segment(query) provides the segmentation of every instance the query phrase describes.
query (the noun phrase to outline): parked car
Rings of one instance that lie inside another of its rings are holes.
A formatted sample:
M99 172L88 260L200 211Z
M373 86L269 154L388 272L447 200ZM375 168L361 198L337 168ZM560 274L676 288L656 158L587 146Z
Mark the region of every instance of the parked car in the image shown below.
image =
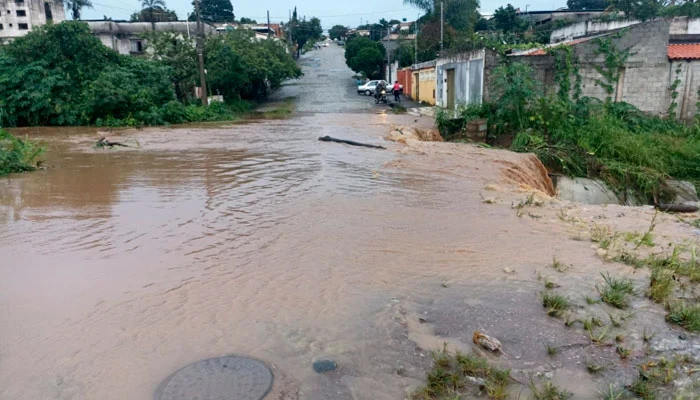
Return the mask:
M364 94L368 96L373 95L377 86L382 81L390 91L393 85L389 85L386 81L380 80L374 80L368 82L363 85L358 86L357 91L359 95ZM403 93L403 85L400 85L400 93Z

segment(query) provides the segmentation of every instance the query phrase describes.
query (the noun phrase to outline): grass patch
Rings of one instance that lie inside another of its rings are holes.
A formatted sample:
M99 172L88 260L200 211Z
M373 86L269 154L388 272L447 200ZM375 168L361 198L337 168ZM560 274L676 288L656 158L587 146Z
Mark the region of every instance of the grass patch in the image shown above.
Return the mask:
M637 396L643 400L656 400L656 396L655 391L652 386L648 381L641 377L640 377L632 383L628 388L629 391Z
M554 256L553 255L552 263L548 266L556 270L561 273L568 271L568 267Z
M663 303L672 295L675 284L674 279L674 274L672 270L660 268L653 268L650 281L650 286L647 292L647 296L657 303Z
M591 361L586 361L585 364L588 372L592 374L597 374L605 370L606 367L603 365L597 364Z
M571 393L561 389L555 385L552 381L546 380L534 381L532 378L528 386L532 396L535 400L566 400L572 398L572 394Z
M617 385L613 383L609 383L609 386L607 387L599 393L601 400L617 400L624 399L626 395L626 392L624 388Z
M626 308L629 304L628 296L634 293L634 288L630 279L626 278L620 278L618 279L610 277L610 274L601 274L604 280L603 285L597 285L596 287L600 294L602 301L620 309Z
M28 138L22 139L18 138L5 131L0 129L0 176L12 173L25 172L35 170L37 165L36 160L46 149Z
M546 292L542 292L542 301L543 307L547 309L547 313L551 316L556 317L560 316L562 312L570 307L570 304L567 298L561 295L554 293Z
M679 301L669 305L669 312L666 317L668 321L680 326L691 332L700 332L700 304L688 305L684 301Z
M433 367L427 374L427 383L416 390L411 397L414 400L425 400L452 399L459 398L472 383L474 378L484 381L483 389L491 400L505 400L509 394L507 388L510 377L510 371L490 365L486 359L470 354L463 354L459 352L453 354L448 351L446 344L442 350L433 353Z

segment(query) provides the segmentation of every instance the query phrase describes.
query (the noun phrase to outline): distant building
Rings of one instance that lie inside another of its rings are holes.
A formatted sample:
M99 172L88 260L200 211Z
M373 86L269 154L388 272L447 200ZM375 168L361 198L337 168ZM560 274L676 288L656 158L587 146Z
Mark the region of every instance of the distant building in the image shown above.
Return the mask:
M11 40L25 35L33 29L49 22L57 23L65 20L65 13L62 2L57 0L0 0L0 40Z
M184 21L160 22L139 22L111 21L102 20L98 21L86 21L92 33L106 46L124 55L139 55L145 53L146 49L146 39L143 37L145 33L153 31L164 32L174 32L186 37L194 37L196 30L196 22ZM204 24L205 34L211 34L216 33L216 28L208 24Z

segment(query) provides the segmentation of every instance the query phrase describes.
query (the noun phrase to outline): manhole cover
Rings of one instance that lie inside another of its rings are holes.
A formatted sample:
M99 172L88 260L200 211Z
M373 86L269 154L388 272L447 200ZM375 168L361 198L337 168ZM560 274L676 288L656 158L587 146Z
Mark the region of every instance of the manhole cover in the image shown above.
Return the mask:
M158 400L259 400L265 397L272 386L273 376L270 370L261 362L247 358L231 356L199 361L182 368L167 379L161 386L155 397Z

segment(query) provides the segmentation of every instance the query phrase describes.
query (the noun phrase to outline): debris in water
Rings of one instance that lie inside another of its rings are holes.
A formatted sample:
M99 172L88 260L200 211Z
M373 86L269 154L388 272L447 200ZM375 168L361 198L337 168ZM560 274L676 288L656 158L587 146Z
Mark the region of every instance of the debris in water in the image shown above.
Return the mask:
M333 138L329 136L322 136L324 137L319 137L318 141L331 142L346 144L356 146L371 148L380 149L386 149L385 147L357 142L349 140L339 139Z
M448 284L447 281L443 281L442 283L442 287L444 288L448 288Z
M504 272L508 274L512 274L516 272L515 271L513 268L509 267L505 267L504 270Z
M105 138L105 137L101 137L95 144L95 148L104 148L108 147L111 148L116 146L121 147L130 147L130 146L117 142L112 142Z
M485 349L498 353L498 352L502 352L502 343L497 339L482 333L478 331L475 331L473 337L473 342L478 345Z
M325 359L319 359L313 362L312 366L315 372L319 373L319 374L336 370L337 366L336 362L332 360L323 358Z

